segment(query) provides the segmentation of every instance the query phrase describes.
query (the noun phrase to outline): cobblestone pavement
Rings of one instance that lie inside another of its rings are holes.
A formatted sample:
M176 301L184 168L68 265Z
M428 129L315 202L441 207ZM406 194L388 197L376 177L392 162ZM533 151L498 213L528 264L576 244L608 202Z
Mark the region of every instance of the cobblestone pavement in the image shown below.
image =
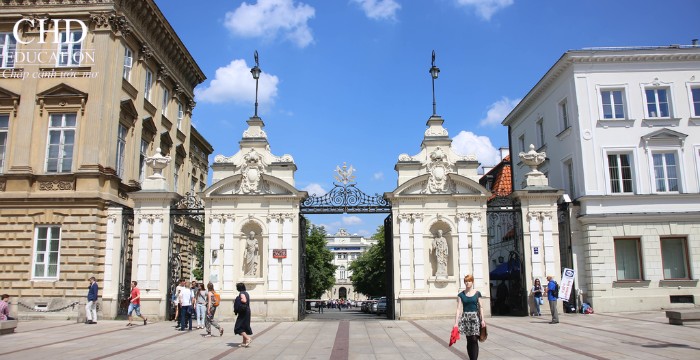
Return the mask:
M203 330L184 332L174 331L173 321L126 327L126 321L100 321L94 325L78 324L74 322L41 320L21 321L16 333L0 336L0 358L15 359L287 359L451 359L466 358L466 341L462 339L452 347L447 346L453 320L447 319L404 321L391 321L343 310L343 319L331 312L328 316L313 316L302 322L255 322L251 325L255 333L250 348L238 348L241 338L233 334L231 322L222 323L225 329L224 337L203 338ZM651 312L582 315L562 314L560 324L550 325L547 317L497 317L488 319L489 339L480 345L480 359L553 359L700 359L700 323L678 326L668 325L664 312Z

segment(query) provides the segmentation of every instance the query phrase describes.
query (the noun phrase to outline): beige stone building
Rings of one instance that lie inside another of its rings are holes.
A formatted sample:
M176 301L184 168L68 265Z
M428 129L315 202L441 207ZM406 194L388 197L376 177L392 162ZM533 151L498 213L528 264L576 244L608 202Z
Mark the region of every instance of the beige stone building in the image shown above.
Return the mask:
M56 310L78 302L85 303L88 276L96 275L100 289L100 316L115 317L119 311L118 300L132 272L131 258L137 253L132 247L134 193L149 174L144 160L159 149L174 160L164 171L170 191L179 195L203 190L207 181L208 157L214 149L191 124L195 86L205 80L204 74L153 1L81 0L63 4L45 0L31 1L13 0L0 2L0 292L9 293L18 305L12 307L22 315L36 314L35 310ZM194 243L181 239L175 250L187 254L194 253ZM79 305L58 312L62 317L78 314ZM183 261L182 273L187 273L193 261Z

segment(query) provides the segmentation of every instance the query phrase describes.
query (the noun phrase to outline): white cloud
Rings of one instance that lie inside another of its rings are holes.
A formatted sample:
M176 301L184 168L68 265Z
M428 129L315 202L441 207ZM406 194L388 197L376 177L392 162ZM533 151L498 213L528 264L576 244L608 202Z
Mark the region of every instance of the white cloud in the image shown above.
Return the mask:
M315 196L313 195L320 196L325 195L327 191L319 184L315 183L310 183L310 184L303 188L302 190L307 191L310 196Z
M362 219L357 216L345 216L341 218L344 225L357 225L362 224Z
M466 155L473 154L477 156L477 160L484 166L492 166L497 164L501 160L500 155L500 151L493 146L490 140L487 136L480 136L468 131L461 131L458 135L454 137L452 145L455 152L461 154Z
M365 13L368 18L376 20L381 20L385 19L390 20L396 20L396 13L402 6L394 0L350 0L359 5Z
M490 105L489 109L486 117L480 120L480 126L486 126L499 125L511 111L520 101L521 99L512 100L507 97L503 97L502 99Z
M384 175L383 172L378 172L373 174L373 179L376 180L382 180L384 179Z
M254 4L242 3L235 11L226 13L224 24L226 28L236 35L244 37L261 37L271 39L281 36L302 48L307 46L313 42L313 36L308 21L315 16L315 10L312 6L302 3L296 3L292 0L259 0Z
M254 103L255 95L255 82L250 73L250 68L243 59L236 59L226 66L218 68L215 73L214 79L206 86L202 86L195 89L195 94L198 100L203 102L216 103L234 102L239 103ZM260 76L259 80L258 101L269 106L277 95L277 88L279 81L278 77L264 72Z
M473 7L478 15L484 19L484 20L489 21L494 14L499 11L513 4L515 0L456 0L457 4L461 6Z

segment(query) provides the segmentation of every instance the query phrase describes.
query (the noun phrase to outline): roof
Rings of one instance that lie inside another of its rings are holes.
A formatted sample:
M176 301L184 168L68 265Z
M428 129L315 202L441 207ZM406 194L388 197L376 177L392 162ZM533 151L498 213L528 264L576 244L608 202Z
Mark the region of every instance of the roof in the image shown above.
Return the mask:
M487 182L487 177L491 177L494 179L489 189L493 195L488 199L490 200L496 197L502 197L510 195L513 189L512 182L511 157L512 156L508 155L502 159L501 162L488 172L482 176L483 181L479 182L483 184Z

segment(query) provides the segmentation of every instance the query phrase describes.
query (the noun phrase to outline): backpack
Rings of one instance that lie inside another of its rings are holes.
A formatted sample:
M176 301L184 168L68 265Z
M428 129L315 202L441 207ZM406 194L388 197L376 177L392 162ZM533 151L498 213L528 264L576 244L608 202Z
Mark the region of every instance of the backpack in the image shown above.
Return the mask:
M212 305L212 306L217 307L219 306L220 302L220 294L217 293L212 291L213 292Z
M553 282L555 283L555 288L552 292L552 294L553 296L558 298L559 294L559 284L557 282Z

